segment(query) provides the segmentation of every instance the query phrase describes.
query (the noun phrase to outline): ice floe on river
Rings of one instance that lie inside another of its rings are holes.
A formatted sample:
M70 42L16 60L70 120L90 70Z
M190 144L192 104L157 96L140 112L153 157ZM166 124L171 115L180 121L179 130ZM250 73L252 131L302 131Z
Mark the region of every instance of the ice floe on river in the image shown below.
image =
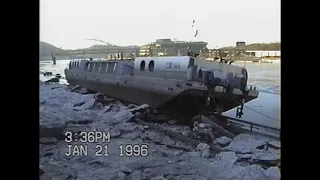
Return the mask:
M40 83L40 156L40 179L62 180L81 179L100 180L113 179L131 179L135 180L142 179L168 179L203 180L208 179L223 180L230 179L275 180L280 179L280 170L275 165L266 169L254 163L260 161L280 161L280 143L263 140L245 134L241 134L232 139L226 137L216 138L215 143L221 145L225 151L218 154L210 154L208 144L199 144L197 148L183 142L178 141L142 125L129 121L134 116L128 108L120 102L114 101L107 105L103 105L96 101L93 94L83 94L71 92L68 85ZM106 144L102 142L87 143L88 155L78 156L66 156L69 144L80 146L80 142L65 143L65 131L73 132L94 131L103 131L111 133L111 141L107 144L109 156L96 156L97 146ZM148 152L146 156L139 155L135 156L128 154L120 157L120 145L148 145ZM163 127L182 134L191 131L186 127L164 124Z

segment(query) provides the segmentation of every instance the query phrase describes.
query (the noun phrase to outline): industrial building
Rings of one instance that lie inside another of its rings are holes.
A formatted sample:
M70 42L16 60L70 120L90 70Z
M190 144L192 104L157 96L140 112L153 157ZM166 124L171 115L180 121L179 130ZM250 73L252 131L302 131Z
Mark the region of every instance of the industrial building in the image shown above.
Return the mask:
M253 51L247 50L246 53L247 53L252 57L280 57L281 55L281 51Z
M208 54L208 50L207 45L208 43L200 41L196 42L184 41L173 41L170 39L157 39L156 42L150 43L146 45L142 45L140 49L140 56L173 56L186 55L191 51L198 54L203 55Z

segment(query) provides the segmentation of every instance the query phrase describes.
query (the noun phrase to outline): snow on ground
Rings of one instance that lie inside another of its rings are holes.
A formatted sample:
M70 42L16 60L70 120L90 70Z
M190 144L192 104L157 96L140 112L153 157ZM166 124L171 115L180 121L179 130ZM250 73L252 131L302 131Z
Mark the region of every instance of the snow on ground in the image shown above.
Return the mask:
M227 179L255 179L260 180L264 179L273 180L280 179L280 170L276 167L272 167L265 170L260 166L239 162L243 159L260 160L280 160L279 142L269 142L275 149L266 147L266 142L247 135L240 134L232 140L225 137L216 139L215 143L222 145L226 151L216 155L209 153L207 144L199 144L197 148L180 141L174 140L167 136L146 127L129 121L134 116L127 107L117 102L112 103L107 106L97 103L91 94L84 95L69 91L67 85L53 84L47 84L40 82L40 162L40 180L67 180L77 179L104 180L108 179L119 180L130 179L134 180L145 179L201 180L212 179L218 180ZM110 132L110 142L99 141L90 143L84 143L77 141L66 143L64 135L66 131L77 133L85 131L90 132ZM89 154L80 156L76 154L68 157L68 145L87 147ZM186 133L190 129L172 125L163 125L180 133ZM147 151L137 148L131 154L133 145L147 145ZM101 148L108 146L108 156L98 156L106 152L99 153Z

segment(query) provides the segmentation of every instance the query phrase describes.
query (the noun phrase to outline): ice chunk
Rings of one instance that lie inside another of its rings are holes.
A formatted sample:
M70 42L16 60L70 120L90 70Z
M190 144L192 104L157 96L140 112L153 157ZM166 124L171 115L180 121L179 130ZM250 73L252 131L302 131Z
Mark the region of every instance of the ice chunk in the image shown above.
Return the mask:
M200 143L200 145L199 143L196 149L200 152L201 156L201 157L205 158L209 157L210 153L209 151L210 147L209 145L204 143Z
M280 180L281 176L281 173L278 167L271 167L267 169L264 173L266 176L273 180Z
M236 152L224 152L217 154L213 162L212 163L213 166L225 168L232 168L235 164L238 159L238 158L235 153Z
M223 149L234 151L238 153L243 153L241 154L249 153L256 149L256 148L265 144L266 144L265 141L255 139L253 136L245 134L241 134L237 136L236 136L230 144Z
M108 124L112 125L116 125L116 124L128 122L133 116L134 118L134 115L130 112L126 110L121 110L121 111L112 116L111 117L107 122Z
M232 179L241 180L265 180L269 179L264 173L265 170L261 167L257 165L250 165L252 166L242 167L236 167L232 169L229 171L225 171L221 173L220 173L213 179L220 180L234 180Z
M267 151L263 150L258 150L258 149L253 151L252 159L257 160L273 161L280 160L280 150L277 150L270 148L269 147Z
M92 99L82 105L77 107L74 107L71 109L75 110L79 110L77 111L81 110L85 110L89 109L93 107L95 103L95 99Z
M214 144L226 145L230 143L232 140L232 139L225 136L223 136L214 140Z

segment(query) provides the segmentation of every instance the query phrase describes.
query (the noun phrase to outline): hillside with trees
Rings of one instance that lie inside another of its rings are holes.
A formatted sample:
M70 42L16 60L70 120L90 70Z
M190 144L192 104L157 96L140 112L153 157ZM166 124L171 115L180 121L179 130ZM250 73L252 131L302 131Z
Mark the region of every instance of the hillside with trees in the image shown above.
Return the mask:
M56 47L48 43L44 42L41 42L40 40L39 44L40 42L39 47L39 52L40 56L51 56L51 52L61 52L65 50Z

